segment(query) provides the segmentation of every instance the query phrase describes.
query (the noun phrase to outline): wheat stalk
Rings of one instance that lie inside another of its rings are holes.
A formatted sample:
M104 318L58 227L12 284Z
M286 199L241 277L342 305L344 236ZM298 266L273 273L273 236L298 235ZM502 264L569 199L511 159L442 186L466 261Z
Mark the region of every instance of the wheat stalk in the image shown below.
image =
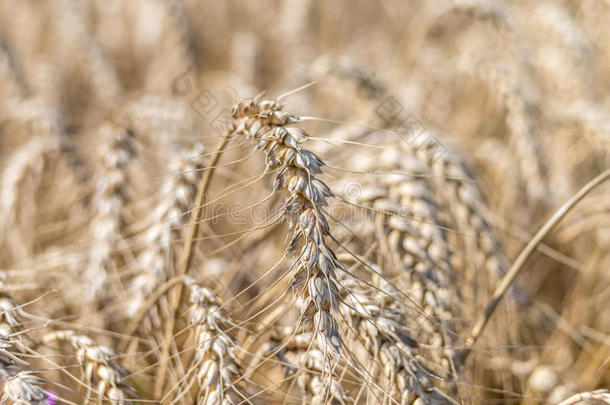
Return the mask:
M499 283L484 312L479 318L473 327L467 343L472 346L476 342L497 306L500 301L504 296L516 278L523 269L527 261L545 237L573 208L577 204L593 190L601 184L610 178L610 170L606 170L583 186L580 190L560 207L554 214L539 230L521 252Z

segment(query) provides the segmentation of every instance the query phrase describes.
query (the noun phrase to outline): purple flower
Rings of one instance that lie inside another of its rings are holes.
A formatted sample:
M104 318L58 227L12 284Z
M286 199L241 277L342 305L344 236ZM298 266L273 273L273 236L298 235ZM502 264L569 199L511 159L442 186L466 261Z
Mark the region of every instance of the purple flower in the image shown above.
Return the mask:
M57 405L58 403L59 396L58 396L57 392L56 392L52 390L48 390L47 392L47 396L46 403L49 405Z

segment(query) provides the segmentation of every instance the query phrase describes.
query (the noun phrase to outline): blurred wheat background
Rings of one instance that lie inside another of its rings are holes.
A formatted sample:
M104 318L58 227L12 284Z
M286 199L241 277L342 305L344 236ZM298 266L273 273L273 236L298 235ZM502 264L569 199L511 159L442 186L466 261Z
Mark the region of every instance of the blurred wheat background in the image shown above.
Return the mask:
M605 183L610 156L610 4L605 0L470 0L206 1L184 0L0 0L0 387L2 404L451 404L610 404L610 186Z

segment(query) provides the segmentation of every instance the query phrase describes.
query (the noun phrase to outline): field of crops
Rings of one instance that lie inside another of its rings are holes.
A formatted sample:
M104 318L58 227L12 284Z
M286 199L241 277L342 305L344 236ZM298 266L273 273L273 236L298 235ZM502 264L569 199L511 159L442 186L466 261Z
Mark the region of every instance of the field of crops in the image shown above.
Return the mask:
M0 0L0 404L379 404L383 405L512 404L610 404L610 45L610 0L335 0L229 0Z

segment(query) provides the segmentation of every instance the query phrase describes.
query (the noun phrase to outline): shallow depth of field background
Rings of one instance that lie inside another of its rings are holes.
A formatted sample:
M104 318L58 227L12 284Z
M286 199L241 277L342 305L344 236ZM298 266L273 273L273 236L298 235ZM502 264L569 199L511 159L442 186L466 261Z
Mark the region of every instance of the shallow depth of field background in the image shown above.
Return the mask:
M2 298L21 306L18 322L2 309L2 344L28 364L17 364L0 349L3 400L16 370L37 370L38 386L69 403L108 401L108 387L100 387L99 363L81 359L70 346L47 338L55 330L72 330L114 350L110 359L125 368L117 387L128 384L135 402L216 403L201 393L196 376L202 363L193 364L197 330L189 330L188 287L175 315L171 315L172 289L155 302L146 301L178 273L197 188L218 142L232 124L231 105L246 97L281 98L284 110L304 118L299 124L311 137L301 146L318 154L327 165L321 177L336 195L326 210L336 254L382 307L390 304L370 286L393 282L404 294L392 307L431 305L431 318L438 304L404 298L418 293L409 276L396 275L394 265L413 273L417 262L428 259L437 272L451 271L443 311L451 316L442 345L460 349L507 268L544 222L585 184L610 166L610 2L605 0L482 1L368 0L205 1L185 0L0 0L0 261ZM425 327L415 311L401 313L400 320L422 346L418 350L432 383L459 404L557 404L576 394L610 388L610 185L602 184L576 206L538 247L496 312L465 363L453 369L442 358L437 329ZM280 331L299 325L301 304L290 287L296 257L286 249L290 233L282 209L285 195L273 191L273 173L265 173L265 155L246 139L231 139L214 168L188 273L197 283L214 291L227 318L243 392L226 403L293 404L316 402L312 377L324 370L276 356L287 339ZM381 404L438 403L392 391L382 375L383 364L367 363L367 344L353 343L353 364L342 363L334 373L346 392L345 403ZM440 236L448 254L437 260L432 241L408 262L406 238L414 233L429 242ZM424 138L432 147L433 159L427 161L415 152ZM447 196L454 180L476 194ZM421 206L435 207L434 224L419 216ZM462 174L443 169L445 158L466 168ZM320 403L341 403L338 397L324 395ZM350 254L375 265L376 274ZM491 261L500 272L487 271Z

